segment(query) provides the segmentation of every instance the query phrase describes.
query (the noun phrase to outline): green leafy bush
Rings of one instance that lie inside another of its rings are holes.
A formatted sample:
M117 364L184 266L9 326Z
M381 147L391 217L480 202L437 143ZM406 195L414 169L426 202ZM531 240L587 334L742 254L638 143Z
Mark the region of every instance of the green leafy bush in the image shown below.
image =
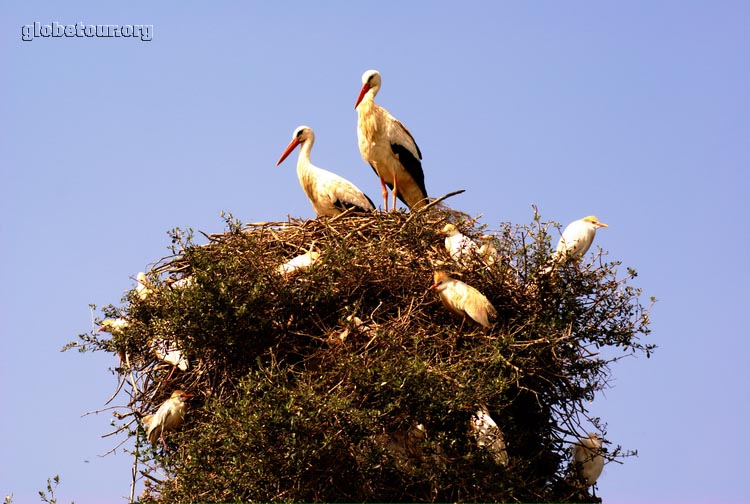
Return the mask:
M148 478L143 500L184 501L560 501L592 500L587 491L570 473L569 441L605 424L587 414L586 404L609 383L612 363L625 356L651 353L655 347L640 342L649 333L648 309L641 305L641 290L631 285L635 270L618 277L619 262L606 262L603 252L544 274L550 255L550 225L536 217L529 226L501 225L493 240L499 259L489 266L479 255L460 265L448 257L438 230L449 220L475 239L482 231L466 215L445 209L411 213L396 212L243 226L228 217L229 230L197 246L188 232L173 231L174 255L159 261L148 274L153 292L144 299L129 291L122 307L105 307L104 316L127 318L129 327L107 339L91 333L68 345L86 351L103 350L120 356L124 362L114 371L122 377L122 434L138 438L134 453ZM430 286L435 268L445 269L483 293L499 312L488 332L447 312ZM178 387L195 395L181 430L166 434L164 445L146 446L137 419L152 412ZM503 432L510 463L501 466L469 433L470 418L479 405L485 405ZM185 372L157 360L152 347L155 340L171 341L190 360ZM279 265L313 248L321 254L311 268L286 276L278 273ZM618 446L606 455L614 462L629 454ZM190 278L181 288L173 281Z

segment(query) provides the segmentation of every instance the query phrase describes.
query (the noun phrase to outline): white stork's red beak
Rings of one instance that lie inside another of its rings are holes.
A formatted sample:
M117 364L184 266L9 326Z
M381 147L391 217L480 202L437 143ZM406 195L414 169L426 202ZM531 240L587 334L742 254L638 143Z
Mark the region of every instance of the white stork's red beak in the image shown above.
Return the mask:
M355 111L367 92L369 91L370 87L369 83L365 83L362 87L358 97L355 104Z
M295 136L292 140L288 145L283 153L280 157L276 164L276 166L280 165L288 156L299 144L299 140Z

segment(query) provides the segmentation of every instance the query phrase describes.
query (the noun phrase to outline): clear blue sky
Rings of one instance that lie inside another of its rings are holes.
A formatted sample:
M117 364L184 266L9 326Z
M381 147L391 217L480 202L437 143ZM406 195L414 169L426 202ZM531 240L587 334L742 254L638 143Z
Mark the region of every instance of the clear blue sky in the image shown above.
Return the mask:
M535 203L544 218L564 223L594 213L611 227L598 233L596 244L640 273L635 283L656 298L650 341L661 346L652 359L631 359L614 366L613 387L590 406L609 424L608 439L640 452L623 465L609 464L600 479L599 494L608 502L747 502L748 400L747 262L748 172L750 165L750 2L677 0L616 2L242 2L1 2L0 7L0 235L2 239L0 318L3 350L0 354L0 494L15 493L15 503L36 502L48 476L60 474L59 502L120 502L128 494L130 458L120 453L100 458L115 442L99 436L109 430L110 415L80 416L101 407L115 388L112 356L58 352L64 344L92 328L88 304L118 303L136 273L168 253L167 230L179 225L214 233L223 230L222 209L247 222L314 216L296 178L293 161L274 166L296 126L307 123L317 132L312 162L346 176L378 202L380 184L358 153L354 104L365 69L378 68L384 81L377 100L410 128L423 153L427 190L432 195L467 189L449 202L496 229L501 221L529 223ZM153 41L124 38L43 38L21 41L22 25L35 23L153 24Z

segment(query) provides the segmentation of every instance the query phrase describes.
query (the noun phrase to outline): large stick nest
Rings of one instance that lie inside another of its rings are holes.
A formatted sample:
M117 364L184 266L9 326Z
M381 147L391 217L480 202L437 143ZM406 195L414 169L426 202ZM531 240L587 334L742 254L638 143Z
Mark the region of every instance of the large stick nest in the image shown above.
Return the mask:
M152 412L178 387L195 395L181 432L170 433L170 448L154 450L151 467L163 472L154 490L166 500L570 500L591 498L568 474L568 441L590 429L584 404L608 383L610 363L624 355L654 349L640 344L638 334L648 334L648 312L638 302L640 291L629 286L615 274L616 263L604 263L601 252L592 263L566 265L550 275L541 273L549 262L549 224L536 219L529 227L504 224L493 233L498 260L491 262L477 255L459 263L447 256L439 230L449 221L475 240L482 230L463 213L435 208L413 214L397 212L242 225L229 221L231 229L200 246L176 232L176 254L157 263L149 273L151 294L142 299L132 290L123 309L108 307L105 315L126 317L130 326L107 341L83 335L86 344L119 354L124 362L116 369L125 384L129 408L137 417ZM430 286L436 268L443 269L484 293L499 314L489 331L447 312ZM510 462L500 466L468 433L469 418L479 405L486 405L504 433ZM157 339L179 348L191 363L185 372L159 361L152 348ZM312 248L320 255L307 270L281 275L279 266ZM418 424L424 435L408 438ZM611 461L623 456L618 447L610 456ZM618 349L604 356L599 353L602 347Z

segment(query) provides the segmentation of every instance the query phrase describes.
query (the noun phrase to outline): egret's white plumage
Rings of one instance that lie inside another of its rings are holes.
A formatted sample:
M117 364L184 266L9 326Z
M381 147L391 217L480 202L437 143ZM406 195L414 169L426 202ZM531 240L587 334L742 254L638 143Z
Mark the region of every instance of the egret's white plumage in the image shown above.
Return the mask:
M141 417L141 424L146 431L148 432L151 422L154 418L154 414L148 414Z
M139 272L137 275L137 279L136 292L140 300L145 300L153 291L152 287L146 276L145 272Z
M189 287L195 284L195 278L192 276L186 276L179 279L169 278L165 280L165 284L171 289L180 289Z
M379 436L380 442L384 444L389 453L400 463L405 463L416 460L424 460L424 454L420 444L427 434L424 425L420 423L415 422L405 431L399 431Z
M370 337L373 335L375 328L355 315L349 315L346 319L346 327L336 336L339 342L344 342L351 333L360 333Z
M152 444L155 444L160 437L166 432L176 430L183 422L186 409L186 402L192 395L183 391L178 389L171 394L170 398L166 400L150 418L146 421L147 415L141 420L147 431L147 437Z
M436 271L434 274L434 283L430 288L437 291L444 306L457 316L463 318L469 317L475 322L485 328L490 328L489 318L498 316L496 310L486 297L475 288L459 280L453 279L444 271Z
M297 173L300 183L308 198L317 216L335 216L353 207L359 211L366 212L374 211L375 207L372 201L351 182L336 174L313 165L310 160L310 154L315 138L313 130L306 126L300 126L294 131L292 139L277 162L277 166L299 145L301 145L297 164Z
M471 416L471 432L475 436L478 448L486 448L491 454L496 463L500 465L507 465L509 458L506 450L506 446L502 432L490 415L486 407L480 406L476 412Z
M278 273L283 276L289 276L299 271L303 271L309 268L319 260L320 253L314 250L312 246L311 246L310 250L293 258L277 268Z
M103 320L97 332L107 332L116 337L122 335L123 331L129 327L129 321L122 317L111 319L107 319ZM127 354L122 346L117 351L121 367L124 362L127 362Z
M179 369L185 371L188 369L189 365L188 359L184 356L180 348L175 343L162 339L157 339L152 342L152 347L154 352L158 359Z
M477 257L480 251L478 245L468 237L461 233L455 225L451 223L447 223L438 233L446 235L445 242L445 247L451 258L457 261L465 262L471 257Z
M499 254L494 244L494 239L496 238L492 235L484 234L479 237L482 243L479 249L479 254L487 265L491 266L496 263L499 259Z
M602 439L595 433L590 433L588 437L580 439L573 444L573 457L576 469L579 474L589 487L594 485L602 472L604 465L604 458L602 455Z
M362 77L362 86L355 105L358 115L358 137L360 152L363 158L373 169L380 179L385 211L389 210L386 185L393 190L393 209L396 209L396 196L411 209L419 209L427 203L427 195L421 163L422 155L413 137L403 124L396 119L385 109L376 104L374 100L381 86L381 76L376 70L367 70Z
M561 262L568 258L574 260L580 260L586 253L592 245L597 229L601 227L608 227L608 225L599 221L597 217L593 216L588 216L571 223L566 227L557 245L553 258L557 262Z
M97 331L104 332L108 332L114 335L120 333L124 330L129 326L129 322L127 319L120 317L113 319L107 319L103 320L100 327Z

